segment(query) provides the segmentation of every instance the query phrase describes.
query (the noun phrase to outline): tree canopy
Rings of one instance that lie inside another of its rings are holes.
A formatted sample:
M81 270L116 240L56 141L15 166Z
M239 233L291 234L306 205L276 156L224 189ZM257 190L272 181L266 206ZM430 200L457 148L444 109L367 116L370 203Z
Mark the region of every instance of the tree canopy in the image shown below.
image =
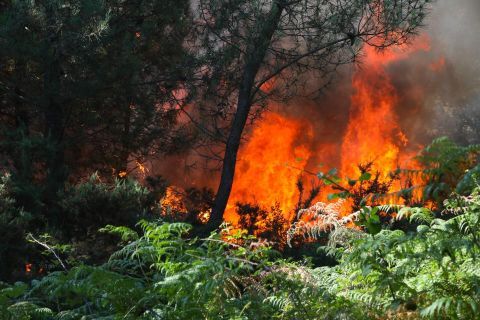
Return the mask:
M95 170L119 173L127 170L127 162L171 149L170 143L176 139L172 129L177 119L172 94L180 82L187 77L188 69L179 67L189 59L183 47L183 39L189 29L189 1L89 1L11 1L0 14L0 50L1 130L2 142L0 146L3 166L12 170L14 177L26 185L41 181L45 189L40 193L49 198L62 188L68 177L87 176Z
M199 0L194 10L196 31L191 45L196 48L206 84L203 94L204 108L199 108L201 129L208 132L208 136L224 143L226 148L216 155L222 162L222 173L210 220L211 229L219 226L229 197L234 177L237 154L247 121L257 116L265 108L267 100L288 98L305 89L305 81L313 81L306 74L317 79L318 87L322 87L338 66L355 61L363 45L375 46L380 49L405 43L412 37L421 26L429 8L429 0L408 1L350 0L332 1L296 0L224 1L210 0Z

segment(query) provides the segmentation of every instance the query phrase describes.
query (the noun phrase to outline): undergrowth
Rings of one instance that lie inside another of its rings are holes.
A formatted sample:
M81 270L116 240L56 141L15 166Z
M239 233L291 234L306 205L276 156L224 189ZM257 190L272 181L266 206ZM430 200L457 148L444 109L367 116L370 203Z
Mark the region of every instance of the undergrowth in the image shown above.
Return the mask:
M407 201L400 205L379 205L360 200L360 209L346 215L341 212L343 198L337 203L318 203L300 211L286 235L287 241L303 237L310 242L327 237L317 254L329 254L337 265L314 267L309 259L294 261L282 257L270 241L261 240L228 226L206 238L192 238L190 224L141 220L135 229L124 226L107 225L99 230L118 238L119 247L102 265L67 264L62 271L51 272L28 283L0 284L0 319L246 319L477 319L480 306L480 190L477 165L473 158L477 150L455 149L445 140L437 140L437 147L428 149L430 167L423 172L428 190L443 190L427 194L425 201L442 201L437 206L415 206ZM450 155L449 169L443 174L435 170L443 153L438 154L438 148L447 150ZM22 217L13 200L5 196L1 206L13 217ZM51 246L29 235L31 239L44 246L60 261L61 256L54 253L60 246ZM371 177L364 174L351 186L368 184ZM460 159L469 153L468 165ZM0 192L5 193L7 184L3 183ZM354 193L343 191L342 198Z

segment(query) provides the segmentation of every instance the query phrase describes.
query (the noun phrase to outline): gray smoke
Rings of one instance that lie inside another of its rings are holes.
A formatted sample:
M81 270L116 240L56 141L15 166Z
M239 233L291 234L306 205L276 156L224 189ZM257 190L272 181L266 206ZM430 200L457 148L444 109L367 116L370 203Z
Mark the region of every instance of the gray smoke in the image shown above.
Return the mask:
M445 80L441 86L441 90L430 107L434 116L431 123L430 135L446 135L463 144L474 143L480 143L480 0L442 0L437 2L429 20L427 31L432 39L432 50L440 52L445 56L448 65L450 78Z
M387 71L398 95L399 99L395 107L400 126L409 139L412 147L428 144L434 138L445 134L461 144L480 143L480 0L436 0L425 26L420 32L430 39L430 50L418 50L405 59L391 64ZM273 106L271 110L310 123L314 134L314 138L299 139L298 143L306 146L320 154L310 160L309 167L314 168L321 162L331 167L339 166L342 139L348 123L352 90L351 79L354 66L346 66L336 77L332 85L317 99L298 99L282 106ZM202 167L200 158L191 155L176 157L155 164L153 172L167 176L173 184L189 186L194 180L196 185L208 185L215 188L218 180L217 174L209 171ZM191 162L199 166L196 170L186 170ZM324 151L326 145L330 146L328 151ZM438 70L432 70L438 64Z

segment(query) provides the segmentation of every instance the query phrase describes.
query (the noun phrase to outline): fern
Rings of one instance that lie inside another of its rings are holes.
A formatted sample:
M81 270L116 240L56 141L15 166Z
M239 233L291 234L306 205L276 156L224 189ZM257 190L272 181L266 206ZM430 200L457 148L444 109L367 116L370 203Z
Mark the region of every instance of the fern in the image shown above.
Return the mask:
M432 222L434 218L434 214L433 213L430 209L426 208L418 207L402 207L398 212L396 218L396 220L408 219L411 222L425 223L428 224Z
M347 216L342 216L335 205L319 204L301 212L295 230L312 236L329 233L329 246L323 249L334 254L338 261L336 266L314 268L306 262L293 262L280 259L267 245L249 236L235 235L235 244L224 234L212 234L206 239L188 239L189 225L180 223L173 224L143 220L139 224L143 232L136 237L128 236L121 249L112 254L108 262L100 266L81 265L64 272L53 272L28 285L20 283L12 285L0 284L0 312L9 319L78 319L83 317L97 319L335 319L421 318L474 319L480 307L480 187L467 195L453 195L445 203L445 215L440 216L425 208L398 206L367 206ZM396 218L417 227L408 231L384 229L369 233L368 224L376 221L375 216L381 211L392 213L398 209ZM110 226L105 229L129 235L131 230Z

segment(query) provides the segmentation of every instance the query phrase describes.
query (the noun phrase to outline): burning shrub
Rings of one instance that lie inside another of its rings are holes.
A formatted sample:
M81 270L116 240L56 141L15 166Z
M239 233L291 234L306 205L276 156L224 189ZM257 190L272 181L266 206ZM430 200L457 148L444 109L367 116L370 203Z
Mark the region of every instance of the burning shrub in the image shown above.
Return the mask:
M194 226L203 224L207 221L213 202L213 191L208 188L189 188L185 190L181 188L173 186L169 186L166 190L164 197L160 200L161 208L161 215L164 220L171 222L186 222Z
M455 190L464 194L470 193L476 185L476 176L478 169L478 157L480 153L480 145L473 145L465 147L458 146L446 137L442 137L435 140L415 157L416 169L398 169L386 175L375 169L375 162L370 162L358 165L359 176L355 179L348 178L340 179L335 168L326 173L319 173L318 177L336 193L328 195L329 200L340 198L348 199L351 206L351 211L356 211L367 205L375 206L387 203L398 203L418 207L427 206L441 210L445 199Z
M237 202L236 207L236 211L239 217L238 227L247 231L249 235L254 235L260 238L265 239L276 244L280 249L286 242L286 232L290 221L287 221L278 203L277 203L268 210L259 206L258 204L244 203Z

